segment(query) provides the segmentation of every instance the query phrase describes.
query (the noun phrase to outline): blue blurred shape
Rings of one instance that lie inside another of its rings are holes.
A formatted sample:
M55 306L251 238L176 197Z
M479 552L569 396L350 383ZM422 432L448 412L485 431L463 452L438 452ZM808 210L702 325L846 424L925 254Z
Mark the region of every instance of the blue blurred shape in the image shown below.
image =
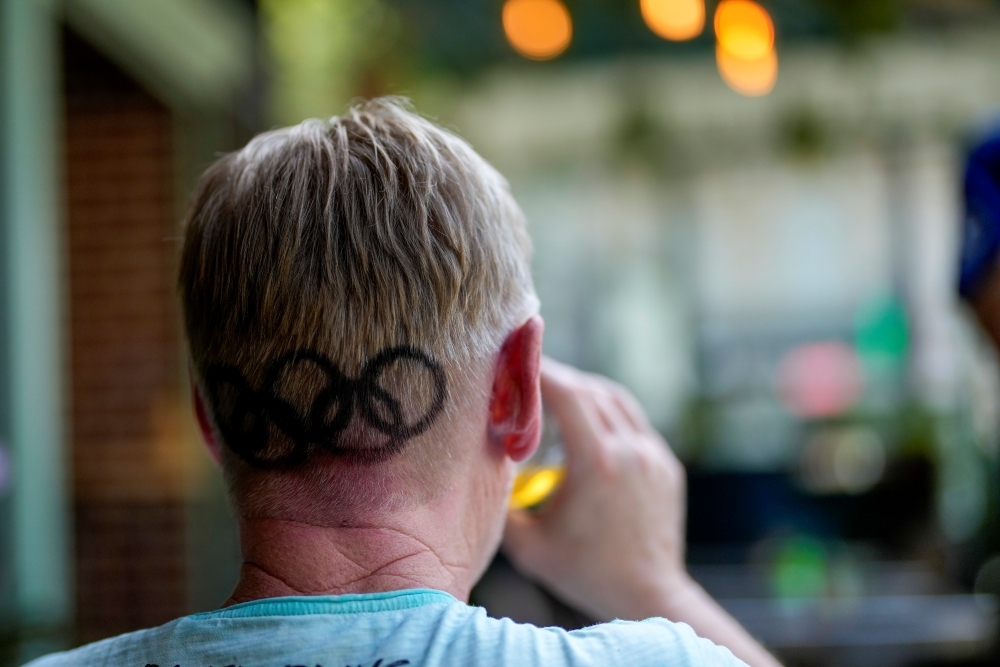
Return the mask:
M964 184L964 193L966 212L963 234L962 252L959 291L966 298L973 296L994 264L1000 244L1000 129L996 129L972 149L967 162Z

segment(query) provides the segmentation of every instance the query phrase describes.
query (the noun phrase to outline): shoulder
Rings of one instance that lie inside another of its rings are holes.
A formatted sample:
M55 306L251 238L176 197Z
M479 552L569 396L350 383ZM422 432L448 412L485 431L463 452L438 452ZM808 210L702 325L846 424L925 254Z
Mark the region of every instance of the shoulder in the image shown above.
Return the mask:
M128 633L94 642L74 649L46 655L27 663L22 667L92 667L96 665L131 664L135 662L135 656L130 655L130 649L155 634L169 631L178 624L179 619L162 626Z
M543 664L553 666L563 665L567 667L627 665L631 667L657 666L666 667L738 667L744 665L730 651L696 635L688 625L655 618L639 622L615 621L572 631L515 623L508 619L492 619L480 609L473 613L461 613L467 620L461 630L450 638L450 645L455 651L451 658L460 660L476 657L475 663L484 665L482 651L504 657L495 662L500 665L524 665Z

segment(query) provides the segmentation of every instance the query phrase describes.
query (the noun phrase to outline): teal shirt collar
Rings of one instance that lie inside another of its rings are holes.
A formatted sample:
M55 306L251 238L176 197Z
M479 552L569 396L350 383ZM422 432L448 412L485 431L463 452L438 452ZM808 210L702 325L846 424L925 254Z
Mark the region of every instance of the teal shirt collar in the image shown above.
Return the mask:
M304 596L269 598L240 603L223 609L196 614L187 617L194 620L335 614L356 614L404 610L432 604L451 604L457 602L456 598L445 592L431 589L410 589L406 590L361 594L351 594L335 596Z

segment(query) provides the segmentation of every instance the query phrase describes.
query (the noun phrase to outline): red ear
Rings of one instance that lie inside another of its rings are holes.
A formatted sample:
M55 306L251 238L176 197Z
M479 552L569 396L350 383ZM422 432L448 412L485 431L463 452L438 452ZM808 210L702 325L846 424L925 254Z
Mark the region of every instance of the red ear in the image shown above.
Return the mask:
M540 317L535 316L509 335L502 346L496 362L490 406L490 417L489 430L491 438L502 446L505 454L516 462L525 460L533 454L538 444L541 426L541 407L540 376L542 341L544 326Z
M191 389L194 410L199 429L210 456L217 466L222 467L220 444L216 437L214 429L208 416L207 409L200 391L196 383L192 382Z

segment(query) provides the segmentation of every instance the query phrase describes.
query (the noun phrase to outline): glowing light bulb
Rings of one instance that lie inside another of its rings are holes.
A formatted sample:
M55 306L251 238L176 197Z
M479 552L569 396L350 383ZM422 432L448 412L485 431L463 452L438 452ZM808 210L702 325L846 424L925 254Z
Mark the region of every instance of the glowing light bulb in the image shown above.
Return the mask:
M527 58L537 60L546 60L558 56L569 47L572 37L572 21L569 12L563 3L558 0L507 0L503 7L502 18L505 34L512 47L521 55Z
M766 10L758 4L749 0L724 0L717 8L714 20L716 34L719 45L735 57L746 60L762 59L773 49L775 36L773 22Z
M704 0L641 0L640 7L644 21L651 31L662 38L674 41L684 41L692 39L701 34L704 28L705 20L705 5Z
M770 92L776 83L778 74L778 60L774 45L775 37L774 24L769 14L762 6L750 0L723 0L715 10L714 27L717 39L716 54L718 67L723 80L735 91L748 96L762 96Z

